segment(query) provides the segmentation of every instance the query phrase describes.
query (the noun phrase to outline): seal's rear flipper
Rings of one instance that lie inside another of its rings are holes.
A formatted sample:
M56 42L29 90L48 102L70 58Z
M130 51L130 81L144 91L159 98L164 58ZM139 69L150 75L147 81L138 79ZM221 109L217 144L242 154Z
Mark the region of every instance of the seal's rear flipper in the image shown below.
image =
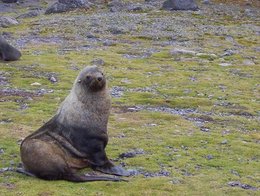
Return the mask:
M121 176L130 176L130 172L126 170L119 166L116 166L110 162L102 166L93 167L93 169L104 173L109 174Z
M116 182L123 181L128 181L123 179L122 179L118 177L101 176L91 176L83 175L79 175L72 173L74 174L64 176L64 180L75 182L83 182L100 181L112 181Z
M16 168L15 171L19 173L27 175L27 176L36 177L35 175L31 173L26 171L22 168Z

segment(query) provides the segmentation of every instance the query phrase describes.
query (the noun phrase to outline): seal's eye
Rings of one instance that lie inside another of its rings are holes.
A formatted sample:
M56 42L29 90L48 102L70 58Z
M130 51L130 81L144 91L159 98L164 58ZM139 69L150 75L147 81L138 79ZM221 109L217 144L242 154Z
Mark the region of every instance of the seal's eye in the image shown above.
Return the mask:
M86 76L86 79L89 80L91 79L91 76Z

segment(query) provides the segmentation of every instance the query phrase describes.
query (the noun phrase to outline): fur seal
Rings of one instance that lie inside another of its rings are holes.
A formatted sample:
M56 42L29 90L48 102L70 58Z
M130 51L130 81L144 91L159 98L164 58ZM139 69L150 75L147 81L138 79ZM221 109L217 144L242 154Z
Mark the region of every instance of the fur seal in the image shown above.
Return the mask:
M4 60L5 61L13 61L18 60L21 56L21 52L19 51L15 48L9 44L7 42L4 38L0 36L0 59Z
M110 111L111 103L109 92L106 83L106 79L102 72L95 66L91 66L83 69L80 73L75 81L70 93L64 100L55 116L36 131L24 139L20 146L21 158L25 172L46 180L66 180L75 182L98 181L119 181L123 179L117 177L99 176L89 176L77 174L77 170L89 167L107 174L111 174L119 176L129 176L129 172L119 166L115 166L107 157L105 149L108 142L107 127L108 119Z

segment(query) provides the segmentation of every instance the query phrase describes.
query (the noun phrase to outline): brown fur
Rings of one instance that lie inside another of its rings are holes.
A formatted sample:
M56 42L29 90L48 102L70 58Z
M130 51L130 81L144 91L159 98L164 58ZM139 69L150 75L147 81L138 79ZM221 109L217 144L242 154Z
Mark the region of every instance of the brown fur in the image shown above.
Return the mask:
M91 167L104 173L127 176L130 174L122 168L114 165L107 157L105 152L105 148L108 141L107 128L108 119L110 111L110 98L108 90L106 86L106 80L102 73L96 66L84 68L75 81L71 91L62 104L56 115L48 122L35 132L25 138L21 145L21 157L25 171L31 173L37 177L49 180L57 180L62 179L77 182L104 180L119 181L120 178L101 176L86 176L76 174L77 170L82 168Z

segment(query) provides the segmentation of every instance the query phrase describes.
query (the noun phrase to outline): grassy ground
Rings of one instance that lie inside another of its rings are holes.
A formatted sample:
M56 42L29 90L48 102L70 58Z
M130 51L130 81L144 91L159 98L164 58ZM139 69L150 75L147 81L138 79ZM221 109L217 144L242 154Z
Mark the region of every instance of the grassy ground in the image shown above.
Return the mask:
M113 105L108 127L110 138L106 154L118 164L123 164L128 169L133 169L141 174L127 178L130 182L108 182L74 183L63 181L49 182L11 172L0 173L0 195L140 195L258 195L260 186L260 159L259 90L260 73L257 47L260 43L256 28L260 25L255 17L238 18L231 14L214 15L215 19L206 11L201 14L197 13L154 11L121 16L95 14L95 10L87 12L76 12L47 16L41 15L35 18L22 19L20 25L1 30L10 32L13 44L18 46L23 54L21 60L14 62L1 62L0 119L0 168L16 166L20 163L19 144L23 138L38 128L52 116L68 93L79 70L96 59L101 59L105 62L101 66L105 71L113 97ZM147 28L160 20L179 22L178 27L169 25L156 39L153 35L158 33ZM170 51L187 42L186 48L203 54L173 55ZM119 158L119 154L142 148L142 153L132 158ZM122 26L126 32L118 34L112 33L106 24ZM247 189L237 186L233 187L227 184L234 181L252 186ZM168 36L179 32L180 27L186 30L176 36L176 44L164 44L175 40ZM91 40L85 38L89 32L98 37ZM223 55L227 49L237 51L230 55ZM58 82L54 83L50 82L50 76L56 77ZM219 33L218 29L224 29L224 33ZM137 25L133 16L139 20ZM194 25L189 25L191 18ZM151 53L147 54L148 49L152 49ZM30 85L36 82L41 85ZM208 30L202 30L207 25ZM124 26L128 22L130 26Z

